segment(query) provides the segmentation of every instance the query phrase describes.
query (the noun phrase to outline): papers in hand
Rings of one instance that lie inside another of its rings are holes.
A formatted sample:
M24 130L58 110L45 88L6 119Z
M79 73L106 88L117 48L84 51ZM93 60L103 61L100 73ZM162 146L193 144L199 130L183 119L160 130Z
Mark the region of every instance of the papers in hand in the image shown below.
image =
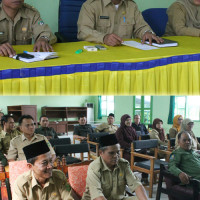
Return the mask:
M158 43L154 40L152 41L152 45L158 47L171 47L178 46L178 43L175 41L163 38L161 38L165 41L162 43ZM145 41L145 43L149 44L149 41Z
M125 41L121 44L128 46L136 48L143 50L150 50L157 49L159 48L151 46L144 44L142 44L138 42L134 41Z
M19 57L19 60L25 62L29 63L34 62L45 60L55 58L59 57L58 56L56 52L28 52L26 53L32 55L35 57L30 59ZM16 59L17 55L16 55L12 58Z

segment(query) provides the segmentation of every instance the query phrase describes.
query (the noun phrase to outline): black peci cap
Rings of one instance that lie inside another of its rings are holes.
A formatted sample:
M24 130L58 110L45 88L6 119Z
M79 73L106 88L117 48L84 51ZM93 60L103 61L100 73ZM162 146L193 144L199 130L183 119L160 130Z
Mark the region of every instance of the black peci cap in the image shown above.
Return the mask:
M50 150L45 140L42 140L42 141L34 143L24 147L23 150L27 160L31 158L33 158L42 154L44 154L50 151Z
M108 134L110 135L106 135L99 138L99 141L100 147L112 146L113 145L118 144L118 141L115 134Z

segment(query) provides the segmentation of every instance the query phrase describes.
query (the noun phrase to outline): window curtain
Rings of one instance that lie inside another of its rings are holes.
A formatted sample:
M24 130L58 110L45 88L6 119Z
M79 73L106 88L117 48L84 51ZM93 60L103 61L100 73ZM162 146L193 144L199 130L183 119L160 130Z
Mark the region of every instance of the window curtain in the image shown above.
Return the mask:
M168 119L168 124L173 124L174 113L175 107L175 96L171 96L170 99L170 105Z
M101 105L102 99L101 101L101 96L98 96L98 119L102 119L102 110Z

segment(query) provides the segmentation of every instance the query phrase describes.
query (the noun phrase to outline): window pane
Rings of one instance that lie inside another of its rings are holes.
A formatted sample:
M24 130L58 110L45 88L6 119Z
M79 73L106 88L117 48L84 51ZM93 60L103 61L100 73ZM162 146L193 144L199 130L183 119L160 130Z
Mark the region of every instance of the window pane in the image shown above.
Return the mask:
M146 124L150 124L150 110L144 110L144 123Z
M101 96L102 101L106 101L107 97L108 96Z
M180 96L182 97L175 97L175 111L174 115L182 115L184 119L185 117L185 111L186 97L184 96Z
M198 96L188 96L187 99L186 115L186 117L191 118L193 120L199 120L200 103L200 97Z
M144 108L150 108L151 104L151 97L149 96L144 96Z
M135 110L135 114L133 115L140 115L141 117L141 110Z
M135 108L141 108L141 96L135 96Z

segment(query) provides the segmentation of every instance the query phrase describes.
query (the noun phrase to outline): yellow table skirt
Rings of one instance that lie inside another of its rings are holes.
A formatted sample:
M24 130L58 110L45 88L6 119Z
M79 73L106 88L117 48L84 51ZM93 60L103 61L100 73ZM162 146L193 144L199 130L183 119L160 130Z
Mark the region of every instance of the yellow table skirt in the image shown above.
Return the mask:
M24 63L10 58L0 57L0 95L138 95L200 95L199 84L200 86L199 64L200 56L199 51L200 39L197 37L174 36L169 38L179 42L179 47L164 48L148 51L144 51L137 49L123 46L115 47L107 47L107 51L89 52L83 51L83 53L76 55L75 51L81 48L85 45L91 45L91 43L85 42L54 44L54 50L59 53L59 58L50 60L32 63ZM106 63L123 63L128 65L133 63L143 63L143 67L129 70L121 68L116 69L106 70ZM32 51L33 46L29 45L22 46L13 46L18 54L24 50ZM160 65L156 63L152 68L148 67L147 61L151 65L153 61L162 60L165 62L169 57L169 62ZM86 65L94 66L97 62L97 71L92 68L88 67L88 72ZM52 71L60 66L60 73ZM61 73L65 67L68 71L65 73ZM37 71L38 72L31 72L32 69ZM26 75L26 71L31 71ZM176 59L177 58L182 58L182 60ZM81 67L82 64L87 64ZM47 73L48 69L51 71ZM82 70L84 72L78 72ZM192 55L197 55L196 57ZM35 73L35 75L30 74Z
M131 71L109 71L87 72L76 73L72 74L48 76L18 79L10 79L0 80L0 95L138 95L136 94L145 95L200 95L200 61L193 61L195 62L190 62L171 64L165 66L152 68L151 69Z

